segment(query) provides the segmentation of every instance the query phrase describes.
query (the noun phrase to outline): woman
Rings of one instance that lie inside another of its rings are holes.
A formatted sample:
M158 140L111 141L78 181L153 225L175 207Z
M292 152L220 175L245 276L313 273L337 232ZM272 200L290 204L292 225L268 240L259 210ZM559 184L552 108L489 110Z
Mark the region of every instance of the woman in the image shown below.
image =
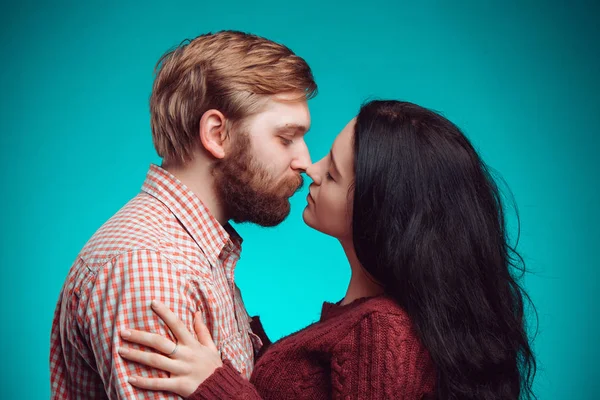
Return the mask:
M141 388L170 391L192 399L233 398L256 399L336 398L415 399L427 397L442 399L513 399L534 397L531 387L536 364L526 335L523 299L526 295L512 276L516 254L508 244L500 195L485 166L466 137L448 119L411 103L393 101L373 101L363 106L357 117L346 126L336 139L329 154L306 171L313 180L303 218L308 225L340 240L353 273L345 297L339 304L324 304L320 321L270 346L258 360L249 383L240 377L227 360L222 362L209 334L198 317L195 326L197 342L169 310L159 303L152 306L170 327L178 341L178 345L158 335L133 330L123 339L157 349L163 356L126 348L122 357L170 372L170 379L133 377L132 384Z

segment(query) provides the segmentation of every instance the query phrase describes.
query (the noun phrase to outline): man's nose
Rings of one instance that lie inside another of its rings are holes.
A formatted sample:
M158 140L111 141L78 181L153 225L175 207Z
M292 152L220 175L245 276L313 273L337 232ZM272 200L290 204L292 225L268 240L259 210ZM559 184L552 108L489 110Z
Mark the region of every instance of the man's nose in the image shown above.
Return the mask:
M310 165L312 164L308 148L303 141L299 147L295 156L291 164L292 169L296 170L300 170L300 172L305 172Z

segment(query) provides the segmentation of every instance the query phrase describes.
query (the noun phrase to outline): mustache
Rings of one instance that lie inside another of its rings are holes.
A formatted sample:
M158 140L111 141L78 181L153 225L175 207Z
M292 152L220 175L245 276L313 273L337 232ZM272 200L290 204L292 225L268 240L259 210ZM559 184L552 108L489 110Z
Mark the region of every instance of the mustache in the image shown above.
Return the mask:
M294 193L296 193L302 190L304 186L305 182L305 181L302 175L298 175L297 184L297 188Z
M280 183L279 189L281 194L287 197L291 197L298 192L304 187L304 181L303 177L299 174L298 174L284 180L284 181Z

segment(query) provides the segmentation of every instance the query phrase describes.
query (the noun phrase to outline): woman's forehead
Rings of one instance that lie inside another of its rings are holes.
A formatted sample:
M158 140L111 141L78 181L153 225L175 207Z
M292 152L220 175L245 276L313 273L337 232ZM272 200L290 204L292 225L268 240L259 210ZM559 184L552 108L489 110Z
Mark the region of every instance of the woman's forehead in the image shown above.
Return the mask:
M353 140L355 119L352 119L338 135L333 144L331 151L338 167L343 168L352 168L353 152Z

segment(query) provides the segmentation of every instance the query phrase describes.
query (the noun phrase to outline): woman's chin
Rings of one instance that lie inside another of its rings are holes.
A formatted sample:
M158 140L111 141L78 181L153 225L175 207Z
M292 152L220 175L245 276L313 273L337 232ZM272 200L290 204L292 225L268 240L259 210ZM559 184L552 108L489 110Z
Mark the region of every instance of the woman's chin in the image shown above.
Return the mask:
M330 234L322 229L322 225L319 224L317 219L313 213L309 204L304 210L303 213L303 219L306 225L311 228L315 230L324 234L328 235Z
M311 223L310 223L312 215L310 215L309 205L307 205L304 209L302 215L302 217L306 225L312 227Z
M304 221L306 225L314 229L319 231L318 226L319 225L315 223L315 217L310 208L310 204L305 207L305 208L302 215Z

